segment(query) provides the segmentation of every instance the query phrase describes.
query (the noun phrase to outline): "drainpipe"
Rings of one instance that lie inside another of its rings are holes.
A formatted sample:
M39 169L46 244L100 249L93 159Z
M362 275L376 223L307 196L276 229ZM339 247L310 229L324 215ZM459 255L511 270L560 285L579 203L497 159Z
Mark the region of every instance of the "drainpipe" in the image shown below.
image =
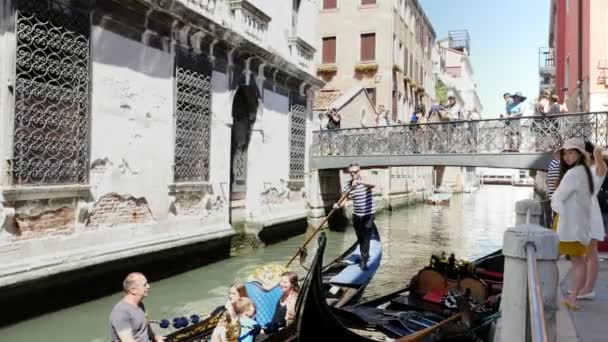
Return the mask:
M583 112L583 82L582 78L583 72L583 0L579 0L578 3L578 65L578 86L579 90L577 108L578 112Z

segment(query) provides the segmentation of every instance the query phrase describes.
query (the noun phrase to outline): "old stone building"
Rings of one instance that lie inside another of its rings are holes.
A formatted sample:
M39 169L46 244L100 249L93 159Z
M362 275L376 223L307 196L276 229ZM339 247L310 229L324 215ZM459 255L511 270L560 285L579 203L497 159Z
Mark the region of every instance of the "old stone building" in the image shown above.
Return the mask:
M312 90L324 84L312 74L314 32L304 29L313 23L318 11L313 0L274 1L252 0L0 0L0 189L0 287L68 270L205 241L225 240L234 233L233 225L239 221L269 225L306 218L305 191L306 140L310 130Z

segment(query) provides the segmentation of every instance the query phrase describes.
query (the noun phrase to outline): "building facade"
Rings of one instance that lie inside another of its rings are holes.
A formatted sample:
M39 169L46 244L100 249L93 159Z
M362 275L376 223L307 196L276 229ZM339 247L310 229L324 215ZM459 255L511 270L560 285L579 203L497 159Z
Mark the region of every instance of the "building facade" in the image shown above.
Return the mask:
M448 95L454 96L457 102L461 107L463 111L463 119L468 119L469 113L476 112L480 117L483 109L477 90L477 86L474 77L474 69L470 59L470 39L467 31L463 30L450 31L448 37L439 41L437 45L436 54L434 58L435 73L437 80L439 80L448 88Z
M604 111L608 109L608 31L605 24L608 19L608 2L600 0L551 0L550 17L549 49L554 50L555 69L554 90L562 101L566 102L570 111Z
M1 286L101 263L186 245L229 238L234 232L232 226L237 220L268 225L306 217L305 197L307 142L311 135L312 90L324 86L313 74L314 34L305 28L315 22L318 11L312 0L269 2L261 0L95 0L1 0L0 5L0 80L9 86L0 88L0 156L0 234Z
M435 42L435 33L431 24L417 0L321 0L319 4L319 22L317 32L317 38L319 50L317 65L317 75L327 83L326 88L344 91L355 85L365 88L376 107L382 105L391 112L390 119L391 123L405 123L417 104L430 105L429 95L434 91L434 79L432 73L431 50Z

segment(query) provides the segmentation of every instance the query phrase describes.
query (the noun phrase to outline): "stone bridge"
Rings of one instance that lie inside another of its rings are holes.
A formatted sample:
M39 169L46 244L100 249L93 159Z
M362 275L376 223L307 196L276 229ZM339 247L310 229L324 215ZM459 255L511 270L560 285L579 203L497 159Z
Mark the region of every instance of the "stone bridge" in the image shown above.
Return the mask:
M565 139L576 136L583 138L605 148L608 144L607 112L597 112L544 116L546 117L524 117L517 119L493 119L473 121L455 121L447 122L331 130L314 132L310 162L310 170L337 169L346 167L352 162L357 162L364 167L405 166L466 166L546 170L552 156L551 152L558 148Z

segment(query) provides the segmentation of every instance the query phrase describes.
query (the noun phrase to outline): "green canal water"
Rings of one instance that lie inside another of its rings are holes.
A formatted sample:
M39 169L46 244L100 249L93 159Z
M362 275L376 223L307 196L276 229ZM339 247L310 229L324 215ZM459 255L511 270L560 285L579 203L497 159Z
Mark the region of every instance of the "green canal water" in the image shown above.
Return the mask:
M517 200L532 197L532 188L504 186L486 186L477 192L453 196L449 207L419 205L377 215L376 221L383 243L383 257L381 266L365 293L365 297L372 297L405 285L418 269L426 265L431 254L444 251L456 253L457 257L472 259L501 248L503 231L515 222L514 205ZM261 265L272 263L285 263L307 236L301 235L280 243L212 264L176 276L152 283L150 295L144 300L151 319L159 319L208 312L225 301L229 284L236 280L246 278ZM92 342L109 341L108 316L113 306L121 297L120 284L116 284L117 290L115 294L34 318L13 325L0 328L0 341L37 341ZM328 243L326 259L334 258L355 241L355 234L350 227L344 232L328 232ZM312 245L309 249L309 260L315 249ZM303 274L304 270L300 269L296 272ZM162 329L154 327L159 334Z

